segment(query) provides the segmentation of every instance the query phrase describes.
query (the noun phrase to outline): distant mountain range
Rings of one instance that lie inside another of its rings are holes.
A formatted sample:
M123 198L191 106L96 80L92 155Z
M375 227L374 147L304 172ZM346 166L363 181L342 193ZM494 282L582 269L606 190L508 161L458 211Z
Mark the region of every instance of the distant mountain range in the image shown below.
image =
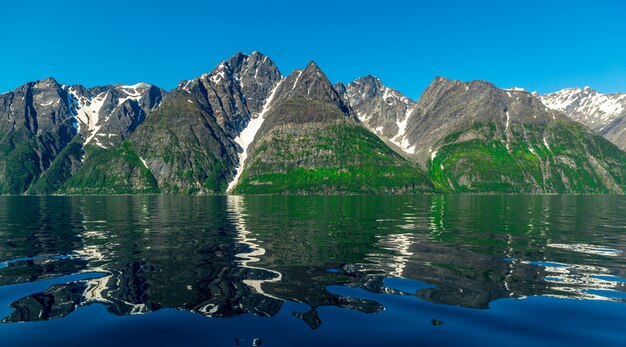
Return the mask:
M381 194L404 193L511 193L538 194L583 193L624 193L626 186L626 124L626 94L603 95L589 89L569 89L541 96L518 89L500 89L485 81L460 82L436 77L417 102L384 85L376 77L366 76L347 84L332 84L314 61L285 77L269 58L257 52L247 55L239 53L218 65L213 71L166 91L143 82L132 86L114 85L90 88L62 85L51 79L32 82L0 96L0 194L226 194Z
M564 113L576 121L586 125L596 132L602 135L622 149L626 151L626 94L619 93L613 94L602 94L588 87L582 89L578 88L565 89L539 97L545 105L551 108Z

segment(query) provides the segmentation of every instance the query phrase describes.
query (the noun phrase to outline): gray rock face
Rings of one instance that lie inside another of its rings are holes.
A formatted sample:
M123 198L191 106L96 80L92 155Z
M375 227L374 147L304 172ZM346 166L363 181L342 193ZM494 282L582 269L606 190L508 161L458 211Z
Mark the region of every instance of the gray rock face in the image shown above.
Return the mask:
M49 78L44 80L28 83L11 92L0 95L0 130L5 135L12 132L16 132L25 131L34 136L52 131L65 123L72 126L73 118L66 102L67 95L62 86L53 79Z
M237 148L232 139L217 122L210 110L194 99L187 92L175 90L167 95L162 105L151 113L149 118L130 137L132 144L143 163L151 172L163 192L217 193L225 190L226 183L234 174L233 169L237 162Z
M356 119L350 107L339 94L325 75L314 62L310 62L305 69L292 72L277 88L269 105L270 109L260 131L261 135L277 125L312 123L324 123L333 122L338 119L349 118ZM318 101L317 106L322 106L318 103L324 103L328 109L317 109L314 101ZM299 103L306 104L303 109L295 105Z
M582 88L573 88L565 89L552 93L541 96L540 98L545 105L555 110L562 112L574 120L586 125L593 130L602 135L622 149L626 151L626 94L622 93L610 94L602 94L588 87Z
M507 131L512 123L545 123L550 119L561 118L560 114L547 108L530 93L520 90L507 90L499 89L490 83L483 81L462 82L437 77L424 92L417 103L397 91L385 86L374 76L366 76L346 85L345 97L357 113L360 120L382 139L394 144L408 156L424 165L436 149L436 143L446 135L476 122L485 121L494 121Z
M373 76L369 75L351 82L345 87L345 91L340 88L348 101L351 107L355 110L359 120L371 130L382 138L389 141L403 149L408 151L408 146L403 146L403 142L407 125L408 117L415 107L415 102L396 90L384 86L381 81Z
M314 62L310 62L305 69L294 71L277 85L271 99L266 106L267 112L265 118L248 150L254 158L255 148L257 144L271 139L275 130L285 130L297 136L304 135L298 133L308 126L317 127L321 124L329 124L348 119L357 122L350 107L336 90L326 76Z

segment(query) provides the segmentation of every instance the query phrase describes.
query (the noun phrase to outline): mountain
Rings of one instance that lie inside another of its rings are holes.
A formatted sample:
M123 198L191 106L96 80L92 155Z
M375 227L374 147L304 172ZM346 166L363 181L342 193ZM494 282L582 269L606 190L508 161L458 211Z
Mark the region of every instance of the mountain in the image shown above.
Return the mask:
M352 82L345 86L338 84L337 87L346 100L356 112L358 119L373 132L378 135L394 148L397 146L404 152L410 153L415 150L408 143L405 135L409 116L415 107L416 103L398 91L384 86L380 80L374 76L368 75Z
M623 193L626 175L626 155L612 144L559 112L549 109L534 95L519 89L504 90L484 81L460 82L437 77L426 90L405 120L407 124L403 136L405 154L427 169L437 190L445 192L507 192L538 193ZM394 112L387 111L376 115L385 118L394 117ZM358 102L350 100L355 108Z
M63 189L68 193L110 193L145 192L217 194L225 192L229 181L233 180L239 160L239 152L243 152L238 136L245 127L257 117L270 91L282 76L272 61L262 54L256 52L249 56L239 53L219 65L211 72L192 80L180 82L179 86L166 95L162 102L119 149L99 152L87 157L87 163ZM107 169L111 160L116 164L114 170Z
M622 149L626 151L626 94L621 93L611 94L602 94L588 87L583 88L569 88L541 96L540 98L544 104L552 109L563 112L571 118L576 121L586 125L598 133L602 135Z
M83 147L89 143L104 147L112 147L118 144L135 129L145 116L161 99L164 91L147 84L128 86L119 85L88 88L79 85L71 86L62 85L52 78L28 83L12 91L0 95L0 194L19 194L27 192L34 194L53 193L82 165Z
M539 98L520 89L499 89L485 81L460 82L437 77L416 102L370 75L346 84L332 84L314 61L284 77L272 60L257 51L249 55L238 53L201 76L183 81L169 92L145 83L87 88L80 85L61 85L52 78L30 83L0 95L0 194L227 194L377 194L431 192L510 193L546 194L559 193L624 193L626 180L626 154L608 141L562 113L544 106L548 97ZM596 97L569 103L562 112L589 112L610 125L599 128L610 140L620 127L622 96ZM564 95L549 100L570 100Z
M359 192L365 193L416 192L432 191L431 185L424 172L394 152L360 123L355 113L315 63L311 62L302 70L296 70L278 85L264 107L263 120L249 148L248 159L233 191L237 193L250 194L285 193L294 194Z

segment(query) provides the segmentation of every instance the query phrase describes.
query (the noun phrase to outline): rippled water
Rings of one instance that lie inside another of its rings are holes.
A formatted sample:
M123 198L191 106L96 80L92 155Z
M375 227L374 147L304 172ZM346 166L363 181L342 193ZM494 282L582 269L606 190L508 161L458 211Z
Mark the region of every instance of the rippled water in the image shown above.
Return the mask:
M626 345L626 197L573 196L553 197L469 196L351 197L141 197L1 197L0 204L0 344L4 345L113 345L117 344L246 346L395 345Z

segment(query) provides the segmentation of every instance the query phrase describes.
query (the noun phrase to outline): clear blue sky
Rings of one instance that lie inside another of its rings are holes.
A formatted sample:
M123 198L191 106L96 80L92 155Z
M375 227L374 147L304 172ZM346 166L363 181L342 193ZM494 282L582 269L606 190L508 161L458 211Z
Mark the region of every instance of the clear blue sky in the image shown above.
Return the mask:
M479 79L488 80L501 87L519 86L544 93L567 87L588 85L602 92L626 91L626 1L395 1L270 1L224 0L220 1L164 0L52 1L7 1L0 6L0 91L8 91L26 82L51 76L65 84L79 83L88 86L145 81L167 89L173 88L180 80L193 78L212 69L221 61L240 51L248 53L257 50L271 57L284 75L315 60L333 82L340 81L348 82L366 74L376 75L389 86L397 89L416 99L436 75L465 80Z

